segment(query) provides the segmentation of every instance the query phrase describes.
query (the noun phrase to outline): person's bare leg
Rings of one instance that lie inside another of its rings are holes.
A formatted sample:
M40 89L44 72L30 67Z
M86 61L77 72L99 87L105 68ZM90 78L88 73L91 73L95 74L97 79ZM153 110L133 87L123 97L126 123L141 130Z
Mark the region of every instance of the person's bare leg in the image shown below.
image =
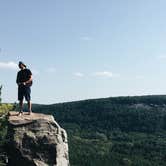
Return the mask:
M31 101L28 101L28 109L30 115L32 112L32 106Z
M21 115L23 112L23 100L20 100L19 103L19 114L17 115Z
M20 108L20 110L18 111L23 112L23 100L20 100L19 104Z

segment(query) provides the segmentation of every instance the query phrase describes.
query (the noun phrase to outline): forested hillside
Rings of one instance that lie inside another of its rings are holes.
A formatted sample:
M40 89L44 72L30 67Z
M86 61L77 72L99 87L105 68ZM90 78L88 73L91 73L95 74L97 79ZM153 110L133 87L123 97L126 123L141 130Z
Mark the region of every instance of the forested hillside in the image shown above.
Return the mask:
M100 99L87 100L74 102L49 105L34 105L32 109L36 112L40 112L53 114L60 125L67 130L69 138L70 162L72 166L120 166L124 165L141 166L165 166L166 158L166 140L165 142L166 134L166 96L141 96L139 97L116 97Z

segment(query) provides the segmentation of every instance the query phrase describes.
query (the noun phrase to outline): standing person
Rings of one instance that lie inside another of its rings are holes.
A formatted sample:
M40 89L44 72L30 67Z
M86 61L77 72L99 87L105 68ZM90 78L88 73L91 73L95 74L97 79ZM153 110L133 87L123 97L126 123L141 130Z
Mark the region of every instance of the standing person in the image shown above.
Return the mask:
M19 104L20 108L19 113L18 115L22 115L23 113L23 101L24 97L28 104L28 106L29 116L32 112L31 107L32 109L31 102L31 94L32 78L32 74L30 70L26 68L26 65L22 62L20 61L18 65L20 69L20 70L17 74L16 82L18 86L18 96Z

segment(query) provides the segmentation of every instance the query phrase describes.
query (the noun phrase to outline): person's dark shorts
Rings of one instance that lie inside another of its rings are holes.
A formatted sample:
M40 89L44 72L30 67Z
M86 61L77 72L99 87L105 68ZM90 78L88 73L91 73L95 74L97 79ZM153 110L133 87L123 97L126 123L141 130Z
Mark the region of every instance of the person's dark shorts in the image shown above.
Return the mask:
M26 101L30 101L31 99L31 88L29 87L23 86L19 86L18 89L18 100L21 101L22 101L25 96Z

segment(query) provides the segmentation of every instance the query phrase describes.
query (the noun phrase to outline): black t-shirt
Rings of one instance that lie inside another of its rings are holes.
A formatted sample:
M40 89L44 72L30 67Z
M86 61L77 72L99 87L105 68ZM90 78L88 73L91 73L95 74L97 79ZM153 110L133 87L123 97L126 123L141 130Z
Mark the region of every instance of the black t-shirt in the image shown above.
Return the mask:
M19 83L25 82L29 80L32 74L30 70L25 68L26 69L21 70L17 73L17 77L16 82ZM31 86L32 84L32 80L30 83L26 84L26 86Z

